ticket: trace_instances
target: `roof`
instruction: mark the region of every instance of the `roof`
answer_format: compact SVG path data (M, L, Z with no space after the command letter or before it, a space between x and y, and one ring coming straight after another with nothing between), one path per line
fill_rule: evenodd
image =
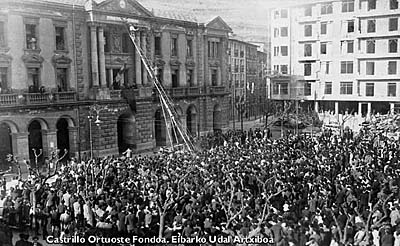
M195 22L197 23L198 21L194 15L192 13L188 12L173 10L167 10L155 9L151 9L151 10L155 16L165 18L178 20L191 22Z

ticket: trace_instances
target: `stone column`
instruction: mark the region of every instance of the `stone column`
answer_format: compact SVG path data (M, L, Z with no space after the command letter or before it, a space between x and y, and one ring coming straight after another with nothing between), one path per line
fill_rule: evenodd
M371 113L371 103L370 102L366 105L368 105L367 110L367 114L370 115Z
M338 115L339 113L339 102L335 102L335 115Z
M361 118L362 114L362 102L359 102L358 105L358 114Z
M141 42L141 46L143 53L144 56L147 57L147 47L146 49L147 44L146 37L147 37L147 33L144 31L143 33L142 31ZM143 79L142 83L143 85L147 85L148 84L147 75L147 71L144 65L142 63L143 75Z
M99 65L100 69L99 73L100 77L100 84L103 88L107 87L106 76L105 58L104 47L105 43L104 36L104 28L100 26L98 30L99 52L98 50L99 60Z
M94 87L98 87L99 85L98 63L98 59L97 42L97 27L93 25L90 26L91 38L91 61L92 81L92 86Z
M135 57L135 62L136 80L136 85L140 86L141 84L142 86L142 78L141 80L142 74L141 76L142 68L142 64L140 56L136 50ZM137 34L135 38L135 41L138 47L141 47L140 36L141 38L141 32L137 32Z

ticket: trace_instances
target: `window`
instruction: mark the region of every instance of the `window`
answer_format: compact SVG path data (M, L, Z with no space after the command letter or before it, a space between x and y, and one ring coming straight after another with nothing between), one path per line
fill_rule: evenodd
M351 61L342 61L341 64L341 74L352 74L353 72L353 62Z
M311 84L310 82L305 82L304 85L304 96L310 96L311 94L311 87L312 89Z
M279 46L275 46L274 49L274 56L278 56L279 54Z
M370 33L376 32L376 21L374 20L368 20L367 25L367 32Z
M354 20L351 20L347 21L347 32L350 33L354 33L355 28L354 24Z
M287 37L288 35L288 27L281 27L280 31L281 33L281 37Z
M347 53L354 53L354 41L347 41Z
M281 55L284 56L288 56L288 46L282 46L280 47L281 51Z
M176 37L172 37L171 40L171 56L178 56L178 38Z
M309 17L307 16L312 16L312 6L306 6L304 10L304 16Z
M342 12L354 12L354 0L343 0L342 3Z
M279 90L280 84L276 83L273 83L273 87L272 92L274 95L278 95L279 94Z
M288 95L288 83L281 83L280 86L280 94L283 95Z
M104 41L105 39L104 46L104 52L110 52L111 50L111 39L110 32L105 30L104 31Z
M280 15L280 14L279 10L275 10L274 13L274 19L278 19Z
M276 39L279 35L279 28L274 28L274 36Z
M368 0L368 11L371 10L375 10L376 8L376 0Z
M62 91L66 91L68 90L67 73L67 68L57 68L56 71L57 85L57 89L60 93Z
M328 43L324 42L320 44L320 50L321 54L327 54L327 44Z
M218 84L218 76L217 69L211 69L211 85L213 86L217 86Z
M155 36L154 39L154 51L156 56L161 56L161 36Z
M374 75L375 69L374 69L375 67L375 63L373 62L366 62L366 75Z
M174 88L179 87L179 70L177 69L172 69L171 74L172 87Z
M37 44L36 27L36 25L34 24L27 24L25 25L26 33L26 45L27 49L29 49L33 50L38 49Z
M330 62L326 62L325 67L325 74L329 74L330 72Z
M240 57L243 58L244 56L244 51L242 50L240 50Z
M387 92L388 97L396 97L396 92L397 88L396 83L388 83L387 90L388 94Z
M40 76L39 68L28 68L28 84L29 88L28 89L30 93L35 93L39 92L40 82L39 80Z
M274 65L274 72L278 73L279 71L279 65Z
M353 83L351 82L340 82L340 94L345 95L352 95L353 93Z
M190 87L194 86L194 80L193 71L192 69L188 69L187 72L187 85Z
M288 73L288 65L282 65L280 66L281 70L280 70L282 74L287 75Z
M288 16L288 10L286 9L282 9L281 12L281 18L287 18Z
M129 36L128 33L122 33L122 53L129 53L129 48L131 44L131 41Z
M213 58L217 58L219 54L218 51L218 42L214 41L208 41L208 57ZM237 56L237 52L239 51L235 50L235 56Z
M325 82L325 87L324 94L327 95L331 95L332 93L332 82Z
M397 74L397 62L395 61L389 61L388 64L388 74L391 75Z
M8 68L6 67L0 67L0 93L5 93L8 89Z
M283 95L288 95L288 83L285 83L282 82L278 83L274 83L273 86L273 94L278 95L278 94Z
M397 53L398 47L397 49L398 45L398 40L396 39L390 39L389 42L389 53Z
M398 0L390 0L390 8L391 10L398 9Z
M367 40L367 53L371 54L374 53L375 53L375 40Z
M0 46L5 46L6 44L5 29L5 23L1 21L0 22Z
M187 57L193 57L193 40L191 39L187 39Z
M65 50L65 28L63 27L55 27L55 32L56 38L55 36L56 42L56 50Z
M310 44L304 44L304 55L305 57L309 57L312 56L312 45Z
M366 83L366 88L365 86L366 92L366 96L374 96L374 83Z
M313 64L309 63L305 63L304 66L304 76L311 76L311 65Z
M309 37L312 36L312 25L305 25L304 28L304 35L305 37Z
M333 8L332 3L323 3L321 6L321 15L330 14L332 14L333 10Z
M398 29L398 18L390 18L389 21L389 31L397 31Z
M321 34L325 35L326 33L327 35L327 22L321 22Z

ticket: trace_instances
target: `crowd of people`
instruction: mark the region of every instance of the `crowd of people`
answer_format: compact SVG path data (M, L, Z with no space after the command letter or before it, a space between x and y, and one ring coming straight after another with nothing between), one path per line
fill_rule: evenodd
M257 129L246 132L234 131L209 136L203 139L203 150L194 154L178 151L145 156L134 155L130 152L123 156L83 161L71 160L58 166L57 175L51 178L34 174L7 193L3 192L0 201L0 245L10 245L11 228L30 229L36 237L70 238L75 235L101 235L109 237L126 236L136 236L144 238L164 238L169 241L175 235L185 238L216 236L226 238L270 238L273 245L319 246L353 245L400 246L400 209L399 176L400 141L373 132L361 131L359 135L345 134L340 136L327 132L317 135L291 135L278 139L270 139L269 131ZM29 242L23 233L20 241Z

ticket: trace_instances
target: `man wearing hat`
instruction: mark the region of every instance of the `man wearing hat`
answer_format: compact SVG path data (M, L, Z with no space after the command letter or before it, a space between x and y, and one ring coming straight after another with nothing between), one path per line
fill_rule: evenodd
M28 241L29 235L22 233L18 235L20 236L20 240L17 241L15 245L16 246L32 246L32 243Z

